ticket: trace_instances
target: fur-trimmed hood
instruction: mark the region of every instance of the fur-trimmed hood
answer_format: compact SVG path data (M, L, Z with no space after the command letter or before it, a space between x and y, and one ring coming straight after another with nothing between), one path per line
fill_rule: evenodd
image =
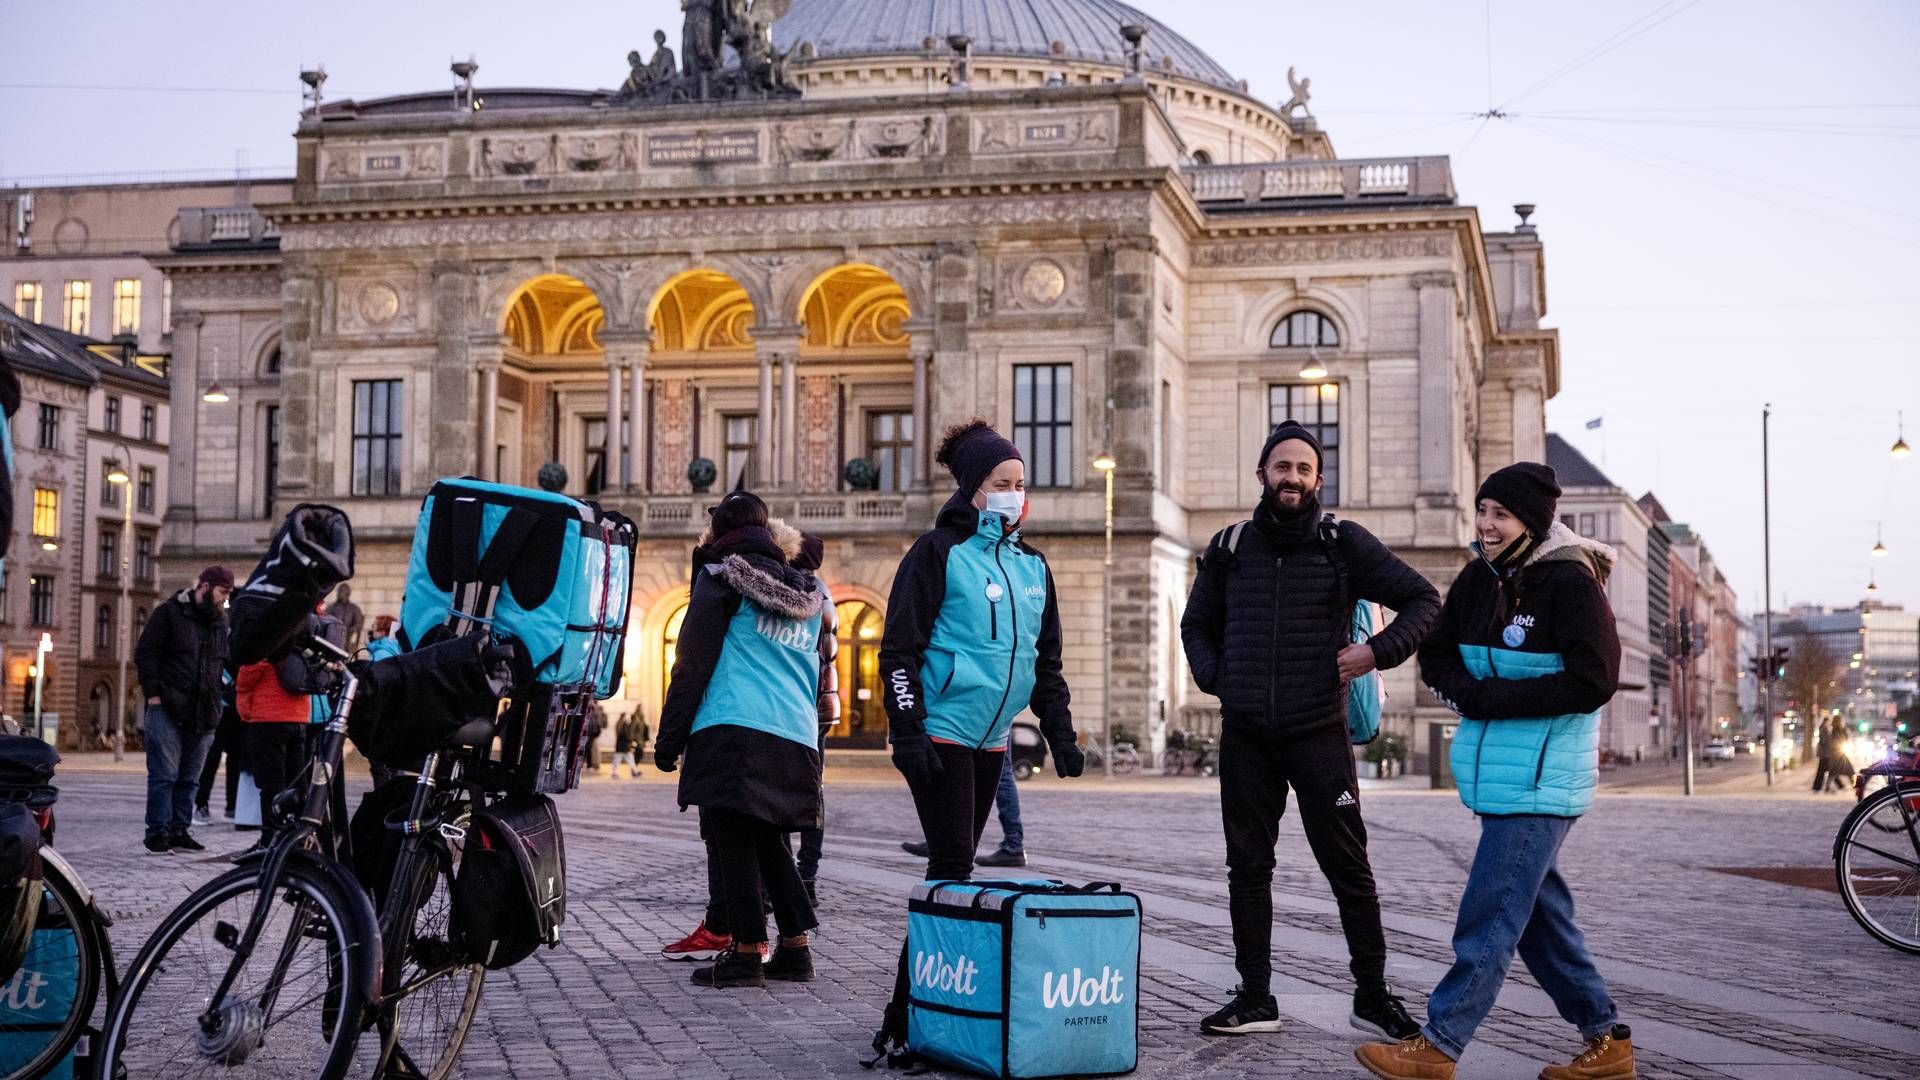
M719 562L719 576L741 596L767 611L793 619L809 619L819 614L824 602L822 594L815 585L813 576L754 553L729 555Z
M1579 535L1557 520L1551 527L1546 537L1527 559L1527 565L1561 561L1581 563L1590 569L1602 586L1606 585L1617 556L1615 550L1608 545Z

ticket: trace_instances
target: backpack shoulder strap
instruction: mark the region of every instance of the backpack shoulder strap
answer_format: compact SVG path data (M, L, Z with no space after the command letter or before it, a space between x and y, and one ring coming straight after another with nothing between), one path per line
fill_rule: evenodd
M1220 531L1213 536L1199 559L1199 563L1203 567L1216 560L1219 568L1230 571L1237 563L1237 547L1245 530L1251 523L1249 519L1240 521Z
M1323 516L1317 527L1318 539L1335 574L1336 582L1336 598L1339 602L1341 612L1349 613L1353 605L1349 583L1345 553L1339 539L1338 521L1332 513Z

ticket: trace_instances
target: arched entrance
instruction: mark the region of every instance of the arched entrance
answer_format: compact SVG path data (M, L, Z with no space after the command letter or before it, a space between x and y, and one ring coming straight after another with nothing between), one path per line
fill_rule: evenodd
M844 601L836 605L838 621L838 649L836 664L842 706L840 720L827 734L828 746L847 748L885 748L888 731L888 721L884 710L879 669L879 652L883 630L883 615L877 606L858 599Z
M565 489L570 494L595 496L609 487L608 436L608 379L601 335L606 315L596 294L581 280L558 273L534 278L521 286L507 306L501 333L505 339L495 405L493 475L505 483L534 486L541 466L551 461L563 465L569 477Z

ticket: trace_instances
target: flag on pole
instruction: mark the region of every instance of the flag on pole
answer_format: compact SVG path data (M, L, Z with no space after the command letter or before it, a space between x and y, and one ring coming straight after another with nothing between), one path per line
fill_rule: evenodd
M1586 422L1585 427L1588 430L1593 430L1600 429L1603 425L1603 417L1596 417Z

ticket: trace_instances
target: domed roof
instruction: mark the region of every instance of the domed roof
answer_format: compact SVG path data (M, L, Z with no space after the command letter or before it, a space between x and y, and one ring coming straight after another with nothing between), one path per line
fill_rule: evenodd
M1131 22L1146 26L1145 63L1148 71L1168 73L1239 91L1239 82L1202 50L1152 18L1119 0L793 0L791 10L772 27L776 46L784 50L809 41L818 59L925 54L929 38L937 54L948 55L947 35L961 32L972 37L974 55L1048 58L1124 66L1127 54L1118 28Z

